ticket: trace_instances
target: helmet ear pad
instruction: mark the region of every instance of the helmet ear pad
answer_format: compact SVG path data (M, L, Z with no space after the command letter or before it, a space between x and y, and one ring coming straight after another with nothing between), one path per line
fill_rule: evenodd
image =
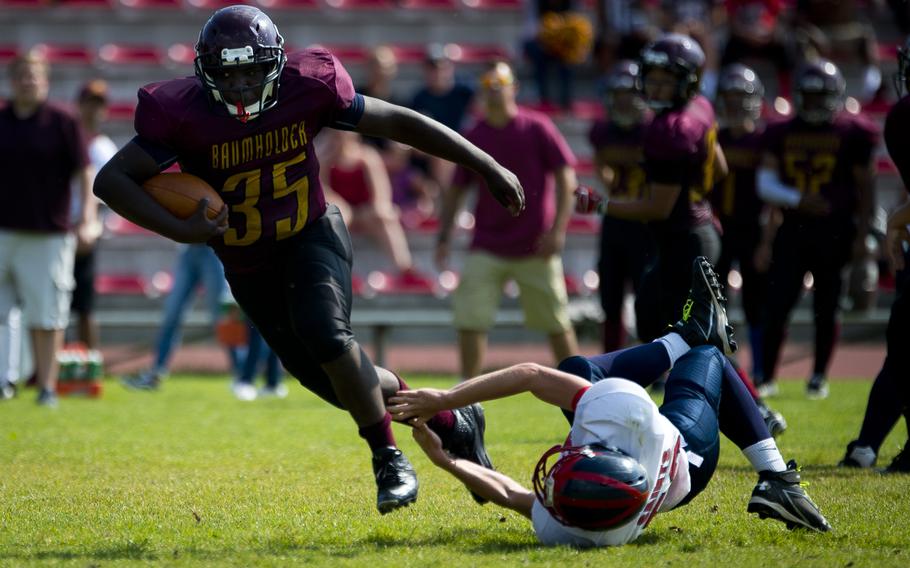
M254 7L245 5L235 5L216 11L203 27L196 45L195 72L207 92L210 102L217 108L226 109L228 113L244 122L271 108L276 104L280 78L286 62L283 39L275 25L266 14ZM227 69L248 65L260 65L263 69L261 81L253 85L227 90L216 78ZM255 99L256 103L243 102Z
M555 446L543 455L535 469L534 486L538 501L562 524L589 530L606 530L619 527L633 521L645 507L650 491L647 473L639 462L617 448L594 445L570 447ZM558 453L562 455L550 469L545 468L548 458Z

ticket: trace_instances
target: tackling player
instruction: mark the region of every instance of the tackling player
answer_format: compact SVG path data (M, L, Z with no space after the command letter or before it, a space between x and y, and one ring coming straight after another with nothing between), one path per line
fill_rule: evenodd
M371 136L388 137L472 169L483 177L490 192L516 216L524 207L524 196L517 177L451 130L415 112L356 93L346 69L327 50L317 48L287 55L277 28L265 13L251 6L232 6L216 11L202 29L196 47L195 76L156 83L140 88L135 124L138 135L118 153L98 175L94 191L117 212L136 223L180 242L208 242L222 260L234 296L292 375L324 400L349 412L372 451L381 514L411 503L417 498L417 480L412 467L396 446L383 400L405 386L392 372L373 365L350 331L352 245L337 207L326 204L318 179L319 164L312 141L323 127L352 130ZM205 217L206 202L187 221L175 218L143 191L140 184L175 163L211 184L223 198L226 206L213 221ZM477 406L438 416L430 424L456 453L489 466L482 442L483 414Z
M873 384L859 436L848 444L845 457L839 464L846 467L868 468L875 465L881 445L902 414L910 427L910 351L907 347L905 334L910 327L910 272L907 265L908 259L907 244L910 240L910 201L906 201L889 216L887 227L887 244L892 266L898 270L896 298L892 306L887 331L887 354L882 367ZM895 78L895 85L898 95L902 97L888 113L885 124L884 137L889 154L900 172L905 188L910 188L910 147L907 143L907 134L910 130L910 60L910 39L898 51L899 70ZM910 440L884 471L888 473L910 473Z
M652 118L637 86L639 70L636 62L625 60L616 64L606 76L604 103L608 119L596 121L589 131L589 141L594 150L595 172L611 200L637 200L641 198L646 186L645 174L642 166L644 134ZM642 274L652 255L652 236L643 222L604 216L602 224L598 267L600 298L605 315L604 330L604 352L621 349L625 343L625 330L622 319L624 297L628 283L637 292Z
M480 495L530 518L541 543L586 546L620 545L636 540L655 515L688 503L706 487L717 465L721 431L737 445L760 475L746 510L798 527L825 532L831 528L801 486L796 462L785 463L752 398L739 379L722 369L730 364L718 349L730 341L721 287L709 263L702 256L693 263L689 318L676 324L674 331L648 344L590 358L572 357L562 362L558 371L528 362L472 379L449 390L424 389L400 392L390 400L392 413L419 424L438 410L528 392L566 411L572 425L566 442L545 452L535 468L532 491L503 474L449 455L429 429L418 427L413 434L431 460ZM671 368L662 406L658 409L643 388ZM558 461L550 468L546 462L555 454Z
M837 337L837 309L843 282L842 271L851 258L863 258L873 200L873 152L878 140L878 128L862 117L844 112L845 80L836 66L829 61L819 60L804 67L797 75L794 100L796 115L788 120L768 125L764 136L765 158L758 175L759 194L765 201L783 207L782 221L773 240L768 295L773 301L767 304L764 336L763 393L774 394L777 365L790 313L800 297L805 273L810 270L814 278L815 364L807 386L807 396L814 399L828 396L826 375Z

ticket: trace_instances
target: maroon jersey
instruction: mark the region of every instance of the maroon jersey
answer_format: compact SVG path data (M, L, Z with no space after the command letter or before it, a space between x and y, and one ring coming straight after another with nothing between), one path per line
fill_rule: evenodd
M5 229L44 232L64 232L68 230L71 198L71 180L77 172L88 164L86 143L78 123L68 112L50 103L44 103L31 116L21 119L14 115L11 104L0 108L0 171L4 171L4 178L0 185L3 207L0 207L0 228Z
M710 196L713 209L721 220L723 226L727 226L731 223L744 224L758 224L763 204L757 194L756 177L761 158L762 134L761 130L734 137L730 130L725 128L718 131L718 140L723 150L729 169L728 175L717 183Z
M323 215L326 206L319 178L319 166L312 140L323 127L333 123L338 114L352 105L355 94L350 76L337 59L324 49L309 49L289 55L280 80L278 105L245 124L211 107L201 83L195 77L150 84L140 89L135 121L135 128L142 143L166 149L178 160L183 171L199 176L215 188L230 208L227 233L210 241L228 272L249 272L269 262L274 257L275 243L296 235L309 223Z
M646 132L644 142L645 172L649 181L660 184L680 185L682 189L668 219L650 224L658 232L672 232L685 231L694 226L713 222L713 216L710 203L706 197L714 185L715 149L717 130L714 111L710 102L704 96L697 96L685 107L661 113L655 117Z
M641 198L645 185L643 142L645 133L650 122L650 118L640 124L628 129L621 128L611 121L595 121L588 134L589 140L599 159L613 170L614 178L609 191L611 199L621 199L636 200Z
M864 117L841 112L830 125L809 125L797 117L779 123L767 125L764 137L765 151L776 157L780 180L804 193L819 194L829 202L832 208L827 220L851 222L858 205L859 197L854 178L853 167L869 164L879 136L878 128ZM804 216L794 210L785 210L785 218L803 218Z
M910 190L910 144L908 144L908 136L910 136L910 95L899 100L888 113L884 128L884 138L889 155L900 173L905 189Z

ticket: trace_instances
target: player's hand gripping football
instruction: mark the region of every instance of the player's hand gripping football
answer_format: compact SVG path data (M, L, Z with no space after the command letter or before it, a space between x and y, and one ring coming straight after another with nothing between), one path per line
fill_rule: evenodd
M394 420L401 422L407 422L415 425L424 423L441 410L449 408L446 402L447 391L429 388L414 390L405 390L399 391L393 396L388 399L387 408Z
M492 169L487 172L483 176L489 191L498 202L504 207L508 209L513 216L518 216L525 208L525 198L524 191L517 177L514 173L503 167L497 164Z
M600 213L604 200L600 193L587 186L581 185L574 190L575 202L575 211L580 214L585 214Z
M205 243L213 238L224 234L228 227L227 217L228 215L228 209L225 204L214 218L209 219L206 212L209 202L209 198L202 198L195 212L184 221L179 240L180 242L191 243Z

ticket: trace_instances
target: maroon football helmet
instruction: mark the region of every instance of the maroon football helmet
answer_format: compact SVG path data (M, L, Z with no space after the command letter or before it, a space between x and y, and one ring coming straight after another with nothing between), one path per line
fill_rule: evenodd
M762 108L764 89L763 85L757 74L749 67L738 63L726 66L721 71L718 81L718 93L717 100L720 113L734 117L746 115L756 120L760 117Z
M672 101L661 101L649 99L645 93L648 105L655 110L665 110L682 106L697 95L702 72L705 62L705 54L697 42L691 37L681 34L672 33L662 36L642 50L640 57L640 77L643 85L648 73L655 69L662 69L674 75L677 83Z
M533 483L536 497L555 519L564 525L590 530L606 530L616 528L633 521L645 506L649 493L649 483L645 469L639 462L617 448L594 445L568 447L555 446L543 454L534 470ZM560 458L548 470L546 461L555 454L561 454Z
M283 45L284 41L277 28L267 15L255 7L244 5L234 5L216 11L202 28L195 49L195 73L203 84L213 104L218 105L223 104L230 115L244 122L255 117L276 104L280 77L286 61Z
M641 122L643 117L646 106L638 86L639 74L639 67L636 62L629 60L621 60L613 66L604 79L603 85L604 103L611 121L624 128L628 128Z
M843 109L845 100L846 82L838 67L830 61L821 59L805 65L797 75L794 99L797 115L806 122L812 124L821 124L830 123L838 112Z

